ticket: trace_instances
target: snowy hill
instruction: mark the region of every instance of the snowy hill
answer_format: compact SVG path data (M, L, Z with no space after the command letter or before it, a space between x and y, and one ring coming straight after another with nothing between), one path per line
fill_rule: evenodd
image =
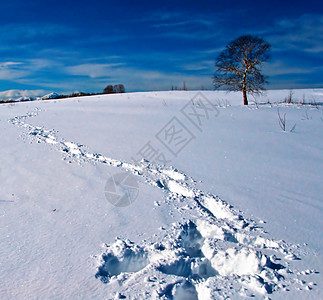
M50 93L45 95L41 97L37 97L36 100L44 100L55 99L59 97L60 95L58 93L52 92Z
M44 90L9 90L5 91L0 91L0 100L6 100L10 99L15 101L19 101L19 99L30 98L34 98L42 96L46 94L46 91Z
M0 252L1 256L0 295L1 299L184 299L242 299L252 297L259 299L322 299L322 255L323 133L323 89L293 91L293 99L308 102L314 105L286 104L260 104L268 102L281 102L289 95L289 91L270 91L248 107L243 107L241 93L209 92L158 92L105 95L48 101L36 101L17 104L4 104L0 106L0 175L2 186L0 193ZM285 114L286 132L279 127L278 110L281 116Z

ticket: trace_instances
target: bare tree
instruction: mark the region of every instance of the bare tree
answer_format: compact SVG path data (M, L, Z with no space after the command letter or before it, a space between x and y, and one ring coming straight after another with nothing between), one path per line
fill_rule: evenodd
M117 84L113 86L112 85L108 85L104 90L103 93L106 94L121 93L125 93L125 88L123 84Z
M265 79L261 72L262 63L268 60L270 56L269 55L270 44L262 39L251 35L244 35L230 42L218 57L215 64L216 68L216 72L213 79L215 90L223 86L228 88L229 91L242 91L243 97L244 105L248 105L247 94L260 94L264 89L263 85L266 83Z
M104 90L103 93L106 94L110 94L114 93L114 90L112 85L108 85Z
M113 89L114 93L125 93L125 88L123 84L117 84L115 85L114 85Z

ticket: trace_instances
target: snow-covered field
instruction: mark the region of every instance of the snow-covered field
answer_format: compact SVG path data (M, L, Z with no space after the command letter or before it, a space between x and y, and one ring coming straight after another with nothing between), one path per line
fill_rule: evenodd
M240 93L174 91L95 96L69 99L8 104L0 105L0 180L0 299L241 299L250 297L280 299L322 299L322 265L323 125L323 89L294 91L293 98L317 105L262 104L243 107ZM290 93L286 91L270 91L256 102L281 102ZM281 116L286 115L287 130L283 132L278 123L278 108Z

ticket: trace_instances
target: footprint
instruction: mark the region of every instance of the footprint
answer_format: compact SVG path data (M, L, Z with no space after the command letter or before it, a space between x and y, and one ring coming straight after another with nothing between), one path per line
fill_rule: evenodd
M201 249L203 245L204 239L200 232L197 230L197 226L191 221L190 221L184 225L182 231L179 236L180 243L187 253L191 258L198 257L204 257L203 253L202 253Z
M122 273L127 273L138 272L146 267L149 263L147 252L141 247L135 246L131 243L124 241L119 240L108 248L106 253L102 254L103 264L99 267L95 277L100 279L103 283L108 283L112 276L117 276Z

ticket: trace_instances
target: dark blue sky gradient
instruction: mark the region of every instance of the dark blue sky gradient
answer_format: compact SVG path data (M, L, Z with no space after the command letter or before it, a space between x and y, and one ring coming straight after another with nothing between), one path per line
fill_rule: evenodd
M88 1L80 0L32 1L11 0L10 3L1 0L0 35L0 90L17 89L44 89L50 91L78 91L99 92L108 84L124 83L128 91L155 90L168 90L173 85L181 86L184 80L189 89L212 88L212 78L215 58L229 41L243 34L255 34L269 41L272 45L272 59L264 68L264 73L269 76L269 88L300 88L323 87L323 8L319 1L191 1L178 1L163 3L147 1Z

